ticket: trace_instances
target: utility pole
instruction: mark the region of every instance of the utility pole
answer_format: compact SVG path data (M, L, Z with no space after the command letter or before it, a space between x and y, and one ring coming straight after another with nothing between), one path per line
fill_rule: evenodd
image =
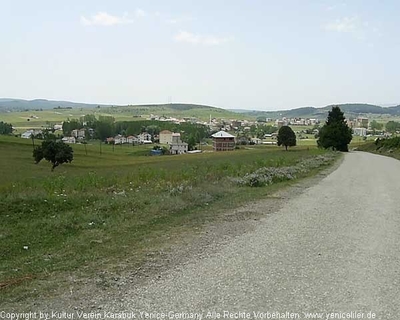
M35 148L34 139L34 135L35 134L31 133L31 137L32 141L33 151Z

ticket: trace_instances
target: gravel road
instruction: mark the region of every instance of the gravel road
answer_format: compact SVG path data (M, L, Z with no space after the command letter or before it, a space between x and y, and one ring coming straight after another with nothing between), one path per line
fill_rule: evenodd
M203 312L203 319L209 311L219 312L224 319L224 312L249 312L251 318L255 318L255 312L264 312L265 319L275 312L291 316L285 312L298 313L300 319L306 319L305 312L320 312L326 320L333 311L341 319L368 318L383 319L400 319L400 162L394 159L360 152L346 154L343 162L339 168L317 184L291 199L278 211L262 218L253 230L237 237L217 250L166 272L143 286L130 289L122 302L111 301L103 306L104 310L116 311L179 312Z

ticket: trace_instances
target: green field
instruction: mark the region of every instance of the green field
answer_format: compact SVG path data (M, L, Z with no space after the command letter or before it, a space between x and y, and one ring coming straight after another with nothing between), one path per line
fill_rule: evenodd
M50 164L44 161L37 165L33 162L31 140L2 136L0 140L0 218L2 222L0 228L0 287L3 297L9 301L26 298L29 286L36 284L37 294L44 294L55 280L62 281L64 273L78 270L89 277L100 270L122 270L139 266L146 260L146 254L167 247L170 242L186 233L195 232L207 221L214 221L220 212L261 197L288 183L285 178L280 178L273 184L257 188L238 185L234 179L240 179L262 167L285 168L327 153L324 151L308 147L297 147L287 152L272 146L252 146L230 152L191 154L175 156L147 156L151 147L137 146L103 146L100 153L100 144L86 145L73 145L74 159L72 163L57 167L54 173L50 171ZM311 167L298 174L298 178L314 174L319 168ZM321 168L334 161L334 155L321 164Z
M208 121L210 117L215 118L235 119L237 118L249 120L253 118L228 111L223 109L208 107L196 107L185 110L175 109L169 105L161 105L157 106L137 106L115 107L89 108L55 109L37 111L33 110L27 111L6 112L0 113L0 121L11 123L16 130L16 133L20 133L29 128L39 129L49 124L60 124L68 119L78 119L83 116L89 114L94 114L97 118L100 116L113 116L116 121L130 121L147 119L151 114L161 116L174 117L180 119L184 117L192 117L204 121Z

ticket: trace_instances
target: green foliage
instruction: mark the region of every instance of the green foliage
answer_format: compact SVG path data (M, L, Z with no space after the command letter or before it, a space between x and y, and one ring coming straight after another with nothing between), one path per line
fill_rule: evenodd
M279 130L278 132L277 141L278 146L282 146L281 145L285 146L286 151L289 146L296 146L296 136L293 130L288 126L282 126Z
M395 121L391 121L387 122L387 123L385 127L386 131L389 132L393 133L397 131L400 131L400 123Z
M377 145L377 149L381 149L381 148L389 150L392 149L400 149L400 137L396 137L392 138L384 139L380 139L378 138L375 142L376 147Z
M85 123L87 127L92 128L94 127L97 120L94 114L88 114L84 116L80 118L80 122L82 123L82 126L84 122Z
M345 118L343 112L336 106L329 112L327 120L324 126L320 129L319 134L319 138L317 142L319 147L327 149L331 148L338 151L348 151L348 145L352 139L352 131L345 122Z
M63 134L66 136L70 136L72 131L76 129L81 129L83 126L82 122L81 122L76 119L69 120L69 119L66 121L64 121L62 126Z
M165 146L163 146L155 145L153 148L153 150L161 150L162 154L165 155L169 153L169 149Z
M94 130L94 138L104 141L107 137L112 137L118 134L129 136L130 135L137 135L143 132L147 132L153 136L158 135L161 130L168 130L181 133L183 141L188 140L192 135L195 140L195 144L208 137L210 133L208 127L204 125L189 123L182 123L178 125L171 122L163 122L152 120L128 121L123 121L115 122L115 118L110 116L99 116L98 121L94 115L86 115L79 120L74 119L63 122L63 135L70 136L73 129L90 128ZM87 137L89 137L89 133L87 132Z
M6 123L2 121L0 121L0 134L7 135L7 134L11 134L13 130L12 127L12 125L8 123Z
M196 141L195 135L191 133L187 138L186 140L185 138L185 141L188 145L188 150L190 151L195 149L196 143L199 141Z
M43 150L42 146L36 146L33 151L33 157L35 161L36 164L40 162L44 157Z
M383 125L382 123L378 123L376 120L372 120L370 124L370 126L373 131L377 130L381 130L383 129Z
M33 151L33 156L36 164L40 162L43 158L48 161L52 163L52 172L54 168L64 163L68 163L72 162L73 158L73 151L71 147L61 141L57 142L53 140L44 140L41 146L37 146Z

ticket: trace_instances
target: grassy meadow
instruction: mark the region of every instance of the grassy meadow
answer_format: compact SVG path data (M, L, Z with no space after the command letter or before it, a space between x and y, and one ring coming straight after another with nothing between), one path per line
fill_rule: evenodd
M229 119L238 118L250 120L254 118L242 115L222 109L209 107L195 107L185 110L175 109L169 105L149 106L128 106L92 108L55 109L45 109L41 111L29 110L30 111L10 112L0 113L0 121L11 123L16 130L15 133L21 133L25 130L31 128L39 129L47 126L48 123L55 124L60 124L68 119L78 119L83 116L89 114L94 114L97 118L100 116L113 116L116 121L126 121L143 120L147 118L152 114L160 116L166 116L179 118L188 117L193 117L205 121L209 121L210 116L213 118L222 118Z
M49 288L44 284L62 278L64 274L78 270L89 277L102 269L118 271L137 267L144 263L148 254L167 247L173 241L178 241L182 234L196 232L204 224L217 218L219 213L244 203L264 197L290 182L282 179L273 184L257 188L239 185L233 181L263 167L280 168L289 167L322 155L328 155L326 151L306 146L299 146L287 152L276 146L251 146L230 152L217 153L206 151L201 154L190 154L174 156L148 156L151 146L109 146L100 144L73 145L74 159L72 163L62 165L51 172L51 165L44 160L36 165L32 159L32 140L0 136L0 286L1 296L9 301L16 301L33 294L29 287L35 285L35 294L45 294ZM311 167L298 174L297 178L311 175L332 162L337 155L335 154L318 168Z

